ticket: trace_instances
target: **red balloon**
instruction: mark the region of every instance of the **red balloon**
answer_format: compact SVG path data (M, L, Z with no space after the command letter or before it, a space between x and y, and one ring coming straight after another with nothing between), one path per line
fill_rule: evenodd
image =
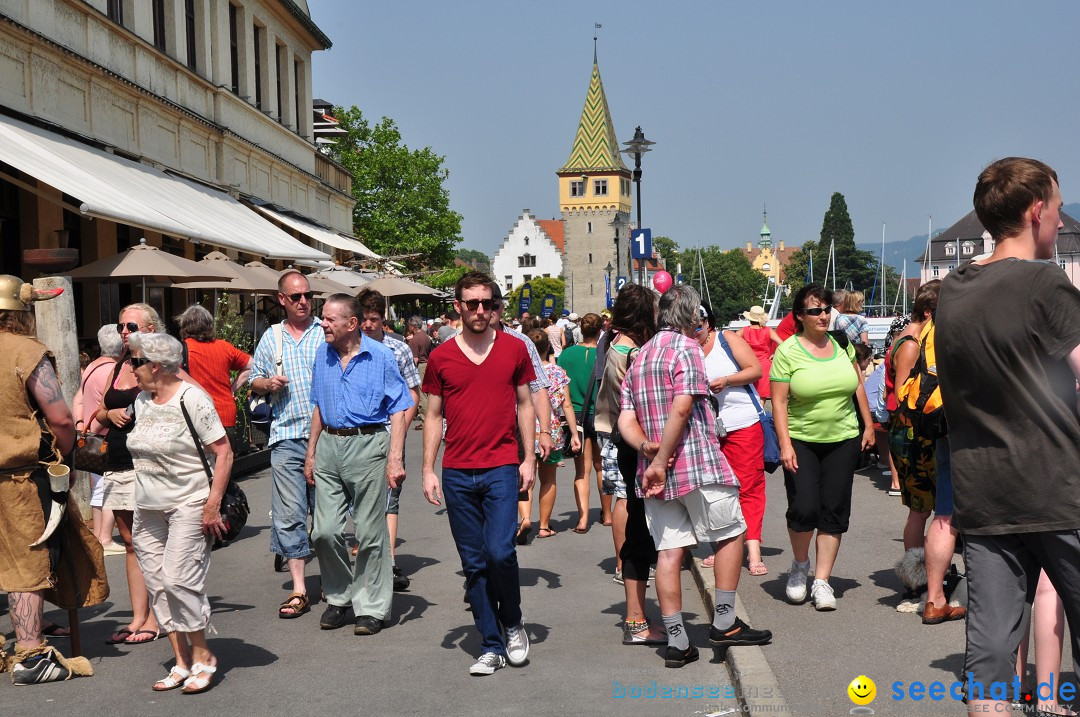
M670 274L666 271L662 270L653 275L653 284L657 291L658 291L662 294L669 290L673 284L673 280Z

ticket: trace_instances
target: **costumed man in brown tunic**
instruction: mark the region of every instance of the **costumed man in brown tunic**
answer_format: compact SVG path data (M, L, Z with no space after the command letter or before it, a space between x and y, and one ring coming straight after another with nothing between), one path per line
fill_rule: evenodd
M86 658L65 658L43 639L43 607L46 600L67 609L99 604L108 596L101 545L83 524L78 509L68 494L68 470L60 461L72 448L76 437L71 413L62 393L50 351L35 339L35 322L31 302L56 296L61 290L40 293L17 277L0 274L0 406L4 407L3 438L0 442L0 591L7 591L16 639L14 655L9 657L0 650L0 670L10 669L14 684L36 684L93 674Z

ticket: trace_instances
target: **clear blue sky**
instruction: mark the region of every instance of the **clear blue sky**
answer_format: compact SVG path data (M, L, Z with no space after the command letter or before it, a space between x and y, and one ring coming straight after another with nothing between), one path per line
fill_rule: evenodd
M765 203L774 239L794 245L817 238L832 191L845 194L859 243L880 241L883 220L890 242L925 233L929 214L936 230L946 228L970 210L975 177L990 160L1016 154L1040 158L1058 169L1066 204L1080 197L1077 31L1080 26L1080 2L918 1L883 3L863 0L669 3L543 0L390 1L309 0L314 19L335 44L314 59L314 94L335 104L358 105L373 121L386 114L397 122L409 147L429 147L446 158L452 207L463 215L463 246L494 253L524 207L541 219L559 216L555 172L567 159L585 98L592 63L594 22L599 22L599 64L619 142L630 139L637 124L657 145L643 160L643 224L683 245L739 246L757 238Z

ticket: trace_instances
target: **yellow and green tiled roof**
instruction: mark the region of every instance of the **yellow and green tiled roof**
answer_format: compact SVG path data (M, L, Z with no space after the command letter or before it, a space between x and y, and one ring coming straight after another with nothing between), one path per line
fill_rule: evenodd
M581 119L569 158L559 172L628 170L622 160L598 66L594 61L588 92Z

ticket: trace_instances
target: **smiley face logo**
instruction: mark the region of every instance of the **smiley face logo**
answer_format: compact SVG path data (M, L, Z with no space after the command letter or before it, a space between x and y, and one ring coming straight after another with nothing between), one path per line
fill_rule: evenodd
M871 679L864 675L860 675L850 683L847 690L849 697L854 704L862 706L870 704L876 698L876 685Z

